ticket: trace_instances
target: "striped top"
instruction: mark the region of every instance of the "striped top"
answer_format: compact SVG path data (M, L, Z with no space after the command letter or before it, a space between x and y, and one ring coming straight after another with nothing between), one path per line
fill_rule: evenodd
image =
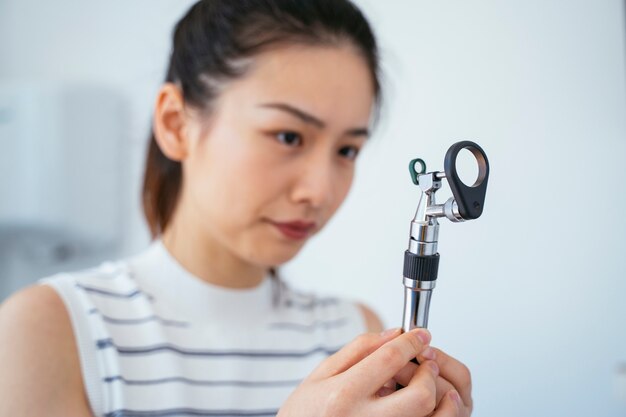
M38 282L51 286L58 292L67 308L77 342L83 379L91 409L95 416L118 417L153 416L274 416L291 392L319 363L358 335L367 331L364 319L354 302L337 298L324 298L294 290L269 275L256 287L248 289L232 289L213 285L199 279L183 268L170 254L160 240L156 240L141 254L115 262L107 262L95 268L43 278Z

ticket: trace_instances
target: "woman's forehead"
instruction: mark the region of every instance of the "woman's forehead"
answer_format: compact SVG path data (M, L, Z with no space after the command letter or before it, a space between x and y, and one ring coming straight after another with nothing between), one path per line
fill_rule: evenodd
M368 123L374 99L374 91L371 73L364 59L352 49L343 47L291 47L271 50L258 55L247 73L224 90L224 101L241 110L260 111L272 108L277 109L281 106L263 106L268 103L277 103L298 109L326 123L337 121L344 123Z

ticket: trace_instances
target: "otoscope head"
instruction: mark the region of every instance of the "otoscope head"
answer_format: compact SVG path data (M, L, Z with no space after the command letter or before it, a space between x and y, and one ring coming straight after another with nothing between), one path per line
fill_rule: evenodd
M447 152L444 161L444 169L451 189L458 207L458 211L462 219L467 220L477 219L482 214L489 174L489 163L486 155L482 148L476 143L469 141L461 141L452 145ZM469 150L477 160L479 170L478 177L474 184L470 186L463 183L459 177L457 171L456 162L459 152L464 149Z
M479 145L470 141L462 141L454 144L448 149L444 161L444 172L426 172L426 163L421 159L415 159L410 162L409 169L413 182L420 187L422 194L413 222L425 222L430 218L445 217L454 222L476 219L482 214L489 175L489 164L486 154ZM478 177L473 185L466 185L459 177L456 164L458 153L464 149L469 150L476 159L478 166ZM442 186L442 179L447 179L454 197L447 200L445 204L437 205L435 199L435 194ZM419 172L414 168L419 164L421 166Z

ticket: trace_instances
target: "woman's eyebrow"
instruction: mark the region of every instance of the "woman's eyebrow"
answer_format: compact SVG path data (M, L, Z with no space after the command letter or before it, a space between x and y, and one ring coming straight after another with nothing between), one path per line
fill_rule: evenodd
M326 123L320 119L297 108L287 103L262 103L258 105L258 107L278 109L289 113L297 117L306 123L311 124L321 129L326 128ZM346 134L352 136L369 136L369 132L368 128L354 128L346 130Z

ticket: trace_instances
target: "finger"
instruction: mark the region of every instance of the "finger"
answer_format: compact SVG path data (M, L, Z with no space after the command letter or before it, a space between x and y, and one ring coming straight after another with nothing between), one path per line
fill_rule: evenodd
M473 404L471 393L472 388L471 381L471 375L467 366L439 349L433 347L436 357L436 361L440 369L440 375L452 384L458 392L464 404L472 410Z
M417 364L413 361L410 362L402 368L399 372L401 376L401 380L398 380L403 386L406 385L414 373L418 364L423 362L426 360L434 360L436 357L436 352L429 345L417 356Z
M387 330L381 334L371 333L361 334L338 351L324 360L306 379L323 379L331 377L344 372L355 364L359 362L393 338L398 337L401 333L399 328Z
M396 384L396 380L393 378L389 380L382 386L385 387L390 388L395 390Z
M400 385L405 386L409 383L414 373L416 372L418 366L410 361L406 366L399 371L394 377L394 378ZM454 386L449 382L440 376L436 379L436 402L438 405L446 393L452 390L455 390ZM419 362L423 363L424 359Z
M395 392L395 388L386 387L382 386L384 387L380 388L376 394L379 397L384 397L391 394Z
M431 337L429 332L425 329L415 329L401 335L386 343L385 344L348 370L346 372L357 390L364 392L369 395L374 394L386 381L390 379L412 359L416 357L425 347L430 341Z
M394 410L394 415L405 416L428 415L436 408L436 380L438 376L438 367L434 361L426 361L422 365L418 366L414 374L406 386L402 389L383 397L379 398L377 402L386 412L381 412L376 415L388 415L390 410Z
M431 417L459 417L464 416L464 408L461 402L460 395L454 390L447 393L443 398L441 402L438 406L435 412Z

